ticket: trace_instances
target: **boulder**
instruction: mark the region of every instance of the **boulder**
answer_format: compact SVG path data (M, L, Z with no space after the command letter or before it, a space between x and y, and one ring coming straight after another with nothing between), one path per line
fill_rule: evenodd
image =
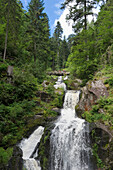
M95 80L97 81L93 81L90 83L89 81L88 85L88 89L90 93L91 91L97 98L98 99L99 99L101 95L103 97L104 96L108 97L109 95L109 94L106 87L103 83L102 80Z
M45 80L44 80L42 84L43 87L47 87L49 84L49 82Z
M108 97L109 95L109 94L106 87L102 81L103 80L95 80L93 81L89 81L86 85L86 86L81 89L82 93L82 96L80 100L78 105L77 106L77 110L75 110L79 112L77 113L84 113L82 112L87 111L91 110L92 106L92 105L96 104L96 102L101 96L104 97L104 96Z

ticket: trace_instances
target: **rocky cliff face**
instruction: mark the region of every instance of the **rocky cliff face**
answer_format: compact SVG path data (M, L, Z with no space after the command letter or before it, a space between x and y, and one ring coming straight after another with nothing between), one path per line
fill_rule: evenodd
M106 87L102 81L103 80L96 80L94 81L89 81L86 85L86 86L81 89L82 96L77 107L77 111L80 113L84 113L82 112L91 110L92 106L92 105L96 104L96 102L100 97L100 96L104 97L104 96L108 97L109 95L109 94Z
M15 146L13 152L13 154L10 160L7 168L5 169L8 170L22 170L23 168L23 161L22 156L23 154L21 149L17 146Z
M102 120L99 120L95 122L90 124L90 132L92 147L96 146L96 154L98 155L95 155L97 160L97 164L100 166L99 162L101 159L105 166L105 169L113 169L113 131L109 126L104 124L105 123L100 121ZM76 107L76 110L79 117L82 117L82 113L86 112L84 111L89 111L92 109L92 105L95 105L100 97L108 97L109 95L109 93L107 89L102 80L96 80L92 81L89 81L86 85L86 86L81 89L81 97L79 103ZM100 115L103 111L104 112L102 108L98 111ZM102 166L101 168L103 169ZM104 114L106 114L105 112Z

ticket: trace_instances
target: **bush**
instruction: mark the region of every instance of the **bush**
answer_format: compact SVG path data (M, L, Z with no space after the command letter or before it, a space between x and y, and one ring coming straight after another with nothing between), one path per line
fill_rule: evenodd
M94 74L97 69L97 63L94 61L89 61L85 62L82 66L80 66L77 68L75 69L77 69L76 72L76 73L79 78L84 80L85 78L85 81L91 79L92 79Z
M7 165L7 164L9 160L12 155L13 151L13 148L7 148L6 150L2 147L0 147L0 166L2 169L3 167L3 166ZM1 166L2 164L2 167Z
M7 69L8 65L5 63L0 63L0 76L1 74L2 73L7 71Z
M113 75L108 81L109 85L112 86L113 86Z

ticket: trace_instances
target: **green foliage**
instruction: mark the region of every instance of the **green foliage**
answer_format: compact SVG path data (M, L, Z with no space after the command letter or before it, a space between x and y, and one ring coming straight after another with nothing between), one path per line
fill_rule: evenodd
M105 79L107 80L103 83L108 84L113 87L113 75L110 79Z
M0 85L0 94L1 92L0 99L0 103L6 104L10 104L14 102L23 100L29 98L29 99L34 96L34 94L37 89L37 80L31 73L24 71L19 70L21 69L17 69L14 71L13 78L13 84L8 83L6 82L2 82L1 80Z
M111 129L113 129L113 89L112 85L111 85L112 83L112 75L113 71L112 67L107 66L107 67L102 70L95 75L94 80L95 78L98 79L102 79L104 82L106 87L106 84L108 88L109 96L107 97L100 97L100 99L98 99L96 103L92 108L91 110L84 113L83 116L84 117L85 117L87 121L92 122L98 121L104 124L110 128ZM111 84L108 84L110 82Z
M112 46L113 38L113 25L112 20L113 12L112 7L113 9L113 2L111 1L106 1L106 2L101 9L98 15L97 20L94 24L93 20L90 24L88 22L87 26L87 30L81 30L80 33L76 34L73 38L73 42L71 50L71 53L68 58L67 65L72 75L75 76L79 77L82 79L86 79L85 81L93 78L95 71L100 67L105 67L105 65L112 66L113 64L112 59L113 61L113 44ZM71 11L70 12L70 17L75 17L75 11L73 10ZM79 16L77 12L78 15L76 19L80 19L79 22L83 16ZM74 5L73 9L78 10L78 13L80 9L75 9L78 7ZM112 79L108 80L111 86L112 86ZM71 1L66 1L65 5L69 5L67 4ZM84 2L78 1L78 2L77 6L78 4Z
M0 74L1 76L2 72L6 72L7 70L7 66L9 66L5 63L0 63Z
M8 162L10 158L11 157L13 152L13 148L8 148L5 150L4 148L0 147L0 166L2 169L4 165L5 166Z
M14 103L8 106L3 105L0 105L0 118L1 116L0 125L0 130L3 135L4 133L4 136L2 140L2 145L6 145L5 146L14 144L20 139L22 134L21 133L22 128L24 127L25 121L24 117L26 116L27 117L33 115L33 111L32 111L35 106L36 105L34 101L30 101L24 100L22 102ZM22 133L24 133L24 128L23 131Z
M98 152L98 145L96 143L94 144L92 150L93 148L93 155L95 156L97 163L98 168L104 168L104 164L100 158L99 159Z
M91 1L86 0L82 1L84 0L79 0L76 2L73 0L65 0L62 6L62 8L66 7L67 5L69 9L69 14L67 16L67 20L68 20L72 19L74 23L73 22L73 27L76 33L80 31L82 30L80 29L87 29L87 16L91 15L93 14L92 10L94 7L96 3L95 0ZM70 2L73 2L73 5L70 4Z
M41 159L41 167L44 169L42 170L46 170L47 169L49 164L49 160L48 156L49 154L50 136L51 134L49 129L48 131L47 127L44 132L44 134L42 138L41 139L39 147L39 156Z

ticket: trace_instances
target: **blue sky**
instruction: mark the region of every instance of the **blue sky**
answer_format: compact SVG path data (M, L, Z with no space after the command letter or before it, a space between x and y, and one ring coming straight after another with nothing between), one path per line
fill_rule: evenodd
M67 7L64 11L60 10L61 4L62 3L66 0L44 0L45 6L44 4L45 10L45 11L47 14L49 18L49 22L51 31L51 35L53 34L55 26L58 20L59 22L60 20L61 25L63 29L63 37L65 34L66 38L69 36L69 35L74 33L72 29L72 27L73 21L69 21L67 24L67 22L65 18L66 18L66 16L69 12L68 8ZM21 0L25 8L27 7L29 2L31 1L29 0ZM93 12L98 13L99 9L93 9ZM88 19L89 22L91 22L92 18L92 16L89 16ZM73 5L72 6L75 4L75 0L74 2L69 5Z
M45 11L47 14L49 18L49 22L51 30L51 34L53 34L54 30L55 24L59 19L63 12L64 11L60 10L60 4L65 0L45 0L44 3L45 3L44 8L45 6ZM21 0L21 2L22 2L24 7L26 8L27 7L29 2L31 1L29 0Z

